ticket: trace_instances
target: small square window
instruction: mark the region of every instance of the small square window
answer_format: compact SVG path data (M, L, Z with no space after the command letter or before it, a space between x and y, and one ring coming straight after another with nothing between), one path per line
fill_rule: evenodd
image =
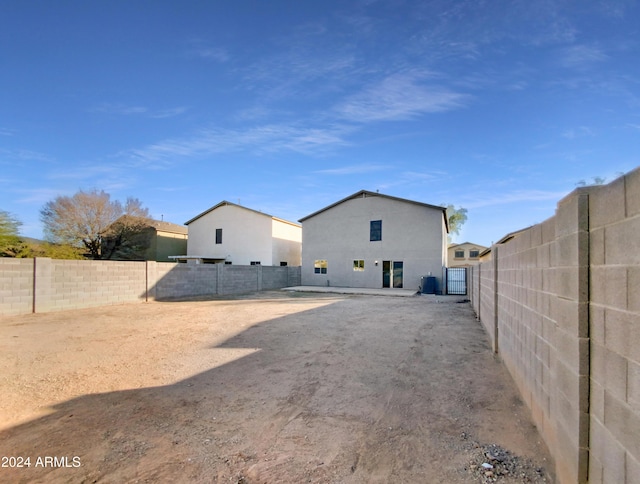
M314 273L319 274L326 274L327 272L327 261L325 260L315 260L314 265Z
M469 255L470 258L478 258L479 256L479 251L477 250L470 250Z
M464 250L456 250L455 253L455 258L464 258Z
M288 262L282 261L281 260L280 265L281 267L288 266Z
M354 260L353 263L353 271L364 271L364 260Z
M217 228L215 232L215 244L222 244L222 228Z
M261 262L259 261L252 261L251 260L250 265L261 265Z
M381 241L382 239L382 222L381 220L377 220L375 221L371 221L370 224L370 241Z

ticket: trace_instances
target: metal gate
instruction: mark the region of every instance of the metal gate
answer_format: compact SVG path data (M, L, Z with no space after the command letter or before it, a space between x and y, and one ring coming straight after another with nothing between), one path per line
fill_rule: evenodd
M446 268L446 293L450 295L467 295L467 267L455 267L453 268Z

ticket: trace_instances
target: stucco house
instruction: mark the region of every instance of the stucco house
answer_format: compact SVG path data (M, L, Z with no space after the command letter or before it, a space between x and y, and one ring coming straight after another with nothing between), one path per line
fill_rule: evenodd
M113 260L146 260L162 262L172 261L169 256L186 252L187 246L187 227L164 221L146 218L123 215L114 222L105 232L102 249L103 257Z
M518 230L507 234L500 239L496 242L491 244L492 246L481 251L479 255L480 262L487 262L492 260L492 249L493 245L498 246L506 243L522 234L533 227L531 226Z
M442 284L443 271L447 264L447 244L448 224L445 207L438 206L362 190L299 220L303 229L302 269L301 278L303 285L375 288L396 288L419 289L423 275L437 277L438 285Z
M189 237L186 256L175 257L181 262L191 259L203 263L221 263L241 265L301 266L301 243L302 237L300 225L259 211L226 201L222 201L186 222Z
M460 267L480 264L480 254L488 248L488 247L468 242L457 244L451 244L448 248L448 267Z

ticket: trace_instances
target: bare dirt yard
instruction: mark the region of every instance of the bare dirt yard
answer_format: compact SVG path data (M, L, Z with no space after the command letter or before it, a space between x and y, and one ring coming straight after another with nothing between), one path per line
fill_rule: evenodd
M504 367L491 350L486 336L468 304L431 296L400 297L324 295L273 291L222 299L138 304L0 318L0 482L93 482L390 483L553 482L553 463Z

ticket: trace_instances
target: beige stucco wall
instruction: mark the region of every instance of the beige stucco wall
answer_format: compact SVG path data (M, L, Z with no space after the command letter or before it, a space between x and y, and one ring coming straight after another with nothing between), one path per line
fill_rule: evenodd
M377 196L367 196L346 201L303 221L302 284L309 285L382 288L382 269L384 260L404 262L404 288L418 289L421 275L436 275L441 288L443 267L446 263L446 237L442 211L414 204ZM374 220L382 220L382 241L370 241L370 223ZM328 260L327 274L314 274L314 261ZM353 260L365 260L364 271L353 271Z
M471 250L476 250L480 253L487 248L480 245L469 243L462 243L454 246L450 246L447 251L448 255L448 267L456 267L473 265L477 265L480 261L479 257L471 258L469 254ZM464 250L464 257L460 258L455 258L455 251Z
M302 262L301 258L302 242L302 229L300 225L292 223L275 218L272 218L272 255L273 265L278 265L282 262L286 262L289 266L300 266Z

